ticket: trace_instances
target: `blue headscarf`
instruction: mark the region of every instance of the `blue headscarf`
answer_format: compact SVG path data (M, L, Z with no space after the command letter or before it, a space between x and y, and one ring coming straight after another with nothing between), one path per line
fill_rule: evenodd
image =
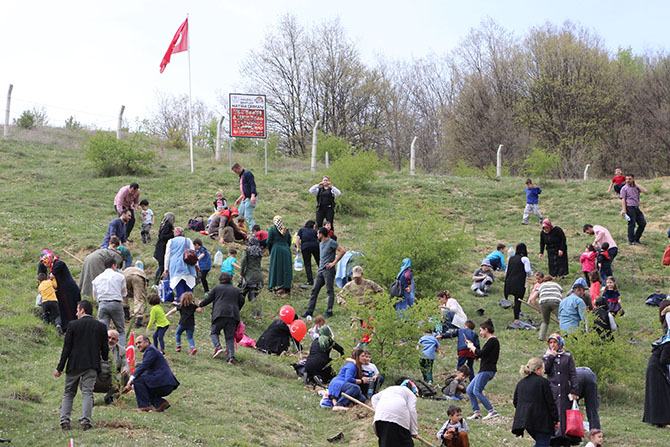
M412 262L410 258L403 259L401 269L399 273L396 277L397 280L400 280L404 287L410 287L410 291L403 290L403 299L395 305L396 310L401 311L410 307L414 304L415 298L415 284L413 275L411 279L411 284L407 284L404 278L404 274L407 270L412 268Z
M410 258L403 258L401 268L399 273L396 277L396 279L400 279L401 275L406 271L404 270L411 269L412 267L412 262Z
M418 395L418 390L416 386L411 380L407 379L403 381L400 386L409 388L415 395Z
M581 277L577 279L576 279L571 288L571 290L574 290L576 285L579 284L581 284L584 288L588 290L589 287L588 286L585 279Z

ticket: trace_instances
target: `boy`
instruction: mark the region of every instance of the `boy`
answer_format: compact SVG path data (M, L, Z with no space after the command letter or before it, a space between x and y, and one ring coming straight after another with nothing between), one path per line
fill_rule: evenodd
M145 243L151 242L150 230L154 223L154 214L152 210L148 208L149 203L145 198L139 204L142 210L141 214L142 218L141 230L142 242Z
M498 243L495 250L485 257L489 260L492 270L496 271L497 270L506 271L505 259L503 250L507 247L502 243Z
M240 216L237 217L237 225L240 231L247 233L248 231L246 224L246 222L245 217L240 215Z
M601 284L605 284L608 276L613 276L611 265L611 259L608 251L609 247L609 243L605 242L601 246L601 250L597 257L598 270L600 274L601 280Z
M200 272L199 275L200 280L203 286L204 293L209 293L209 288L207 280L207 276L212 267L212 260L211 255L208 250L204 247L201 239L196 237L193 241L194 247L198 257L198 264Z
M42 298L42 318L45 323L55 325L58 331L59 335L63 334L61 326L61 321L57 298L54 290L57 289L57 282L54 277L49 281L45 273L38 273L38 291Z
M369 378L369 384L361 384L361 392L369 398L380 389L384 381L384 376L380 375L379 371L375 364L371 362L371 352L365 349L361 355L360 354L361 367L364 376Z
M234 276L234 272L235 268L241 268L236 259L237 251L235 248L230 248L228 252L228 257L223 261L221 269L221 273L228 273L232 276Z
M132 266L133 257L129 249L125 246L120 244L120 240L116 236L112 236L110 239L109 247L118 251L125 262L124 269Z
M445 395L449 398L453 400L463 400L464 398L462 395L466 388L465 382L470 374L470 368L466 365L462 365L459 369L456 374L448 377L445 386L442 390Z
M474 378L474 370L473 368L475 356L473 352L468 349L466 341L467 340L471 341L478 350L480 348L479 337L474 331L475 327L475 323L470 319L465 322L464 328L458 330L457 339L457 352L458 358L457 369L460 371L463 366L467 363L469 370L469 377L471 382Z
M267 244L268 232L264 231L261 231L261 226L257 224L253 226L252 231L257 239L258 239L262 248L265 249L267 248Z
M417 349L421 349L420 368L423 376L423 380L431 384L433 379L432 372L435 357L440 345L438 340L432 333L432 329L426 329L423 336L418 341Z
M491 263L486 257L482 262L480 267L474 273L472 278L474 283L471 286L471 290L477 295L481 297L488 296L488 292L490 288L494 281L494 276L491 270Z
M621 189L625 183L626 177L622 175L622 171L620 168L616 168L614 177L612 178L611 182L607 191L608 193L614 189L614 192L619 196Z
M526 189L527 203L524 210L522 224L527 226L528 222L528 218L531 212L536 215L540 219L540 223L544 220L538 208L539 196L542 192L541 188L534 186L531 179L529 178L525 181Z
M447 411L448 419L437 434L436 437L442 442L441 447L469 447L468 428L466 421L461 416L461 408L456 406L450 406Z

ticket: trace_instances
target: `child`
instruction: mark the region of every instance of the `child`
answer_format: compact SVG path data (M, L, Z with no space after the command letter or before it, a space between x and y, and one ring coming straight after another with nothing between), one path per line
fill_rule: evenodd
M181 352L181 335L185 330L190 347L189 355L195 355L197 351L193 335L194 335L195 323L195 312L201 312L202 308L197 307L194 303L194 296L192 292L186 292L182 294L180 304L172 303L177 306L172 309L166 314L166 318L178 311L180 312L180 318L176 333L176 352Z
M257 224L253 226L252 231L263 249L267 248L267 246L268 232L264 231L261 231L260 225Z
M615 316L619 315L623 316L624 314L620 301L620 295L617 287L615 278L612 276L608 276L605 282L606 286L602 296L607 299L607 306L609 311Z
M423 380L432 385L432 371L436 353L439 349L440 344L437 338L433 334L431 329L426 329L423 336L418 341L417 349L421 349L420 368L423 376Z
M585 447L602 447L604 439L603 438L603 434L602 430L598 429L591 429L589 435L589 443L586 444Z
M600 297L596 300L593 312L594 316L593 328L603 341L607 342L613 340L612 332L618 329L612 313L609 312L607 299L604 297Z
M244 216L241 215L237 217L237 225L240 231L247 233L248 231L246 224L246 221Z
M492 270L494 271L498 270L502 271L506 271L506 268L504 254L505 244L501 243L498 243L495 250L485 257L490 261Z
M211 255L208 250L204 247L201 239L196 237L193 241L194 248L197 254L198 258L198 264L200 272L199 275L200 280L202 283L205 294L209 292L209 288L207 280L207 276L212 267L212 260Z
M148 301L151 306L150 319L147 325L147 334L151 332L151 328L154 322L156 323L156 329L153 334L153 342L155 347L158 348L160 342L160 349L161 353L165 354L165 349L164 336L169 327L169 322L161 305L160 299L158 293L153 293L148 296Z
M598 266L598 270L600 274L601 283L605 283L607 278L613 275L611 267L611 259L608 251L609 247L609 243L605 242L601 245L601 250L597 257Z
M528 299L528 303L534 306L534 302L539 299L539 288L545 276L543 272L539 271L534 274L536 282L532 289Z
M151 242L151 238L150 231L154 223L154 214L152 210L148 208L149 203L145 198L139 204L142 210L141 214L142 218L141 230L142 242L145 243Z
M213 203L214 207L215 214L216 213L219 207L227 208L227 203L225 198L224 197L223 192L220 188L219 190L217 190L215 195L216 199Z
M591 285L589 291L592 302L592 305L595 309L596 303L596 299L600 296L601 286L600 275L598 271L592 271L590 274Z
M592 244L585 245L585 252L581 255L579 260L582 265L582 271L586 280L588 288L591 285L590 280L590 272L596 270L595 261L596 263L597 252L595 248Z
M618 197L623 186L625 182L626 176L622 175L622 171L620 168L616 168L614 177L613 177L611 182L607 191L609 193L613 188Z
M473 274L473 283L471 286L471 290L477 295L481 297L488 296L488 292L495 279L491 267L491 263L486 257L482 262L480 267Z
M109 244L109 248L113 248L119 252L125 263L124 269L132 266L132 262L133 258L131 253L129 249L121 244L119 239L115 236L111 236Z
M334 239L332 240L337 241L337 237L334 233L331 222L327 221L325 221L323 225L329 232L329 238Z
M467 365L470 371L469 372L470 381L474 380L474 368L473 370L475 356L473 352L468 349L466 342L467 339L472 342L478 349L480 348L479 337L474 331L475 327L475 323L470 319L465 322L465 327L458 330L457 341L457 351L458 359L457 368L460 372L462 366Z
M320 315L319 315L313 319L314 326L308 330L308 333L312 339L313 340L315 340L319 338L319 331L322 327L326 325L326 322L324 317Z
M361 367L363 373L363 377L369 377L369 383L365 384L361 384L361 390L363 395L368 397L369 400L381 387L384 382L384 376L380 375L379 371L375 364L371 362L371 354L369 350L364 350L360 357Z
M461 395L466 389L465 383L470 375L471 369L466 365L462 365L455 374L448 377L446 381L445 386L441 391L449 398L455 400L462 400L465 398Z
M441 446L444 447L469 446L468 432L469 430L466 422L461 415L462 411L460 407L456 406L450 406L447 411L448 419L437 434L436 438L442 441Z
M526 189L527 202L523 214L523 218L522 225L528 225L528 218L531 212L536 215L540 219L540 223L544 220L539 210L538 201L539 203L539 196L542 192L541 188L534 186L531 179L529 178L525 181Z
M234 276L234 268L241 268L236 259L237 251L235 248L230 248L228 252L228 257L223 261L221 269L222 274L224 272L228 273L232 276Z
M61 321L57 298L54 290L57 289L57 282L55 278L49 279L45 273L38 273L38 291L42 298L42 318L45 323L55 325L60 336L63 334L61 325Z

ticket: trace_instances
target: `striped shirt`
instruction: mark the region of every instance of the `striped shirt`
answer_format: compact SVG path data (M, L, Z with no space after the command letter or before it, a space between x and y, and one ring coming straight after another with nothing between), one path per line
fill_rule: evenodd
M561 287L558 283L551 281L541 283L539 290L539 301L540 303L551 300L560 302L563 297L563 291Z

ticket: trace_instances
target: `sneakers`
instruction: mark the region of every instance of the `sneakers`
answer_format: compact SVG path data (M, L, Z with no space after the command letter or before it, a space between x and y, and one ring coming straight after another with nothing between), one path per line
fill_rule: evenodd
M526 221L522 221L522 223L520 224L524 225L528 225L528 222Z
M481 420L487 420L495 418L499 416L499 414L494 410L490 412Z
M332 401L327 397L329 396L324 396L319 404L320 408L332 408L333 406Z
M476 412L472 415L466 418L468 420L475 420L482 419L481 413L477 412ZM488 415L487 416L488 418Z
M67 431L71 430L71 426L70 422L64 422L60 424L61 428L63 431Z
M212 356L212 358L215 358L220 355L223 351L224 350L220 347L218 348L216 348Z
M194 355L197 353L197 348L193 347L192 349L191 347L189 354L193 356Z
M181 352L182 350L181 346L176 346L176 352Z
M327 310L324 315L324 318L329 318L333 316L332 310Z
M83 431L87 431L91 429L92 427L92 426L89 422L83 421L85 422L81 422L81 424L80 424Z
M311 320L312 314L310 312L306 311L301 315L301 318L306 319L309 317L310 321Z
M487 296L487 294L481 290L479 289L478 288L475 292L477 296L483 297Z

